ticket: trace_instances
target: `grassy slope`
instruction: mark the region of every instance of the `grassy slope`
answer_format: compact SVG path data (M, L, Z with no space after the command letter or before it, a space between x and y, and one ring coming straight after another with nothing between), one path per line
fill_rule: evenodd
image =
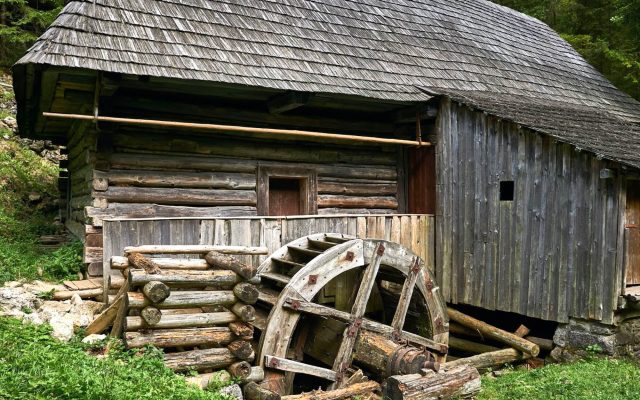
M52 338L46 326L23 325L15 319L0 318L0 399L37 399L130 400L158 399L221 400L225 399L222 395L188 386L185 381L163 365L160 351L148 348L142 355L136 355L118 348L118 342L111 342L111 348L106 357L97 358L84 353L88 346L76 341L66 344Z
M483 388L478 400L539 399L574 399L607 400L640 399L640 367L628 361L604 359L594 359L566 365L550 365L543 368L531 371L514 371L498 378L483 378Z

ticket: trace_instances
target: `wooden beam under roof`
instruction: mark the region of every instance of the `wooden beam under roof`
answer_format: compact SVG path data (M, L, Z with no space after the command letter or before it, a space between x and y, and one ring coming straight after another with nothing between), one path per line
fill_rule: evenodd
M306 105L313 96L313 93L289 91L273 97L267 102L267 106L271 114L280 114Z

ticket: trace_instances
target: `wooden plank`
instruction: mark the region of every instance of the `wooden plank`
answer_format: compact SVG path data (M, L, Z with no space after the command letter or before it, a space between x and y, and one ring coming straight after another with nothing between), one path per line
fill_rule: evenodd
M253 190L234 190L200 189L167 188L145 187L122 187L110 186L107 190L98 194L94 194L94 197L100 197L112 202L137 203L154 203L168 205L189 205L196 206L200 205L217 206L256 206L256 192Z
M164 171L124 170L109 170L105 175L103 179L107 179L110 186L127 186L150 187L203 188L220 189L239 190L254 189L256 186L256 181L255 174L244 173L218 172L214 173L208 172L186 172Z
M414 289L421 267L424 267L424 264L420 263L420 261L417 257L414 262L414 267L410 270L409 274L406 278L402 288L394 316L391 325L394 331L401 332L404 326L406 316Z
M332 370L307 364L300 362L283 358L267 355L265 355L265 366L278 370L309 375L332 381L336 381L336 372L332 371Z
M143 245L141 246L133 246L125 247L124 251L128 253L153 254L151 253L164 254L205 254L213 251L225 254L259 255L268 253L268 249L263 247L241 246L192 245Z

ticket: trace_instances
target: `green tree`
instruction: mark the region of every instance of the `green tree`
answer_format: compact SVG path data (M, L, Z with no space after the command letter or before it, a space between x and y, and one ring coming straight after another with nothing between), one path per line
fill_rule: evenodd
M0 66L5 67L9 66L17 60L35 40L51 23L60 11L65 2L64 0L0 0Z
M494 0L499 3L540 19L562 35L584 58L604 75L615 85L640 101L640 0Z

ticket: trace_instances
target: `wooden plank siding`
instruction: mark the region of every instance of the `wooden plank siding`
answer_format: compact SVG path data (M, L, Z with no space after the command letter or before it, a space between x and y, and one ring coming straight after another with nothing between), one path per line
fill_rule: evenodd
M144 245L187 245L192 244L266 246L271 253L298 238L316 233L337 233L369 238L389 240L400 243L421 257L433 269L435 262L434 234L435 226L434 217L430 215L342 215L338 216L253 217L186 219L149 219L105 220L103 224L103 277L121 273L116 270L111 270L109 261L113 255L123 255L125 247ZM256 266L268 256L245 256L244 262L253 262Z
M445 99L442 103L437 123L437 194L436 231L437 273L446 301L521 314L537 318L565 322L571 317L590 319L611 323L622 288L624 266L622 253L619 249L621 227L624 223L624 207L622 203L623 177L602 179L599 172L609 164L592 155L533 132ZM500 201L500 183L513 181L513 200Z
M114 131L104 131L100 134L109 143L100 154L106 159L103 170L89 170L89 181L98 182L90 191L85 191L86 223L98 227L104 218L191 217L225 217L258 215L257 172L260 166L287 169L307 169L317 176L317 194L318 214L394 214L405 208L403 194L400 189L405 186L398 174L401 155L396 146L318 143L308 142L302 146L299 142L264 140L249 137L235 138L222 134L199 134L184 132L147 132L124 126Z

